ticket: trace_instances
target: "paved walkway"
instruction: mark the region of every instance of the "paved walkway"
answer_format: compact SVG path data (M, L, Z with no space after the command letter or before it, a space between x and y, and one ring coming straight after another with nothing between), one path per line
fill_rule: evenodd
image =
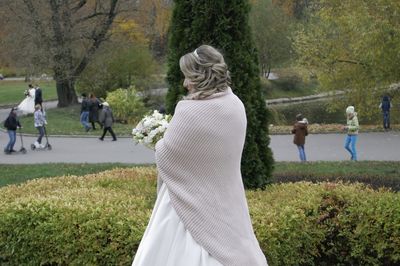
M51 151L30 151L30 144L35 141L35 137L23 137L25 147L28 151L27 154L20 154L6 155L0 151L0 163L15 164L26 164L55 162L78 163L86 162L91 163L116 162L124 163L143 164L154 163L154 152L141 145L135 145L130 138L119 138L117 142L112 142L110 138L102 142L96 138L62 137L51 137L49 141L53 148ZM360 133L357 145L359 160L379 160L400 161L400 132L385 132L383 133ZM308 161L333 161L348 160L350 156L347 151L343 148L345 136L344 134L316 134L307 136L305 149ZM298 161L298 154L297 147L292 143L293 135L273 135L271 138L271 146L276 161ZM0 131L0 141L1 151L8 141L8 135L4 132ZM45 109L56 108L57 101L44 102ZM0 109L0 118L6 118L9 112L9 109ZM21 146L19 135L14 149L19 149Z
M30 151L30 144L34 142L35 137L23 137L25 146L28 150L27 154L20 154L6 155L0 152L0 163L15 164L24 164L58 162L75 163L95 163L112 162L141 164L154 163L154 152L140 145L135 145L130 138L119 138L117 142L112 142L110 137L102 142L96 138L51 137L49 140L53 148L51 151ZM365 133L359 135L359 140L357 144L359 156L359 160L381 160L400 161L400 136L399 132L388 132L386 133ZM331 161L348 160L349 156L347 152L343 147L345 135L341 134L317 134L308 136L305 148L307 156L309 161ZM271 146L276 161L298 161L298 155L296 146L292 142L292 135L275 135L271 137ZM4 132L0 132L0 143L2 147L6 145L8 138ZM18 136L15 149L20 149L20 140Z

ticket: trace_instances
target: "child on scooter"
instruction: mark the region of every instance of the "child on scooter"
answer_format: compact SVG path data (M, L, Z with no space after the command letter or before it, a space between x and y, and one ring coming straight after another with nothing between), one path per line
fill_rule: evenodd
M3 151L7 154L11 154L12 152L16 152L13 148L15 144L16 140L16 133L17 127L21 129L21 125L17 118L16 108L12 108L9 115L5 121L4 126L7 130L9 137L9 141L7 145Z
M39 133L38 139L36 140L34 144L36 148L44 148L46 147L42 144L41 143L42 139L45 134L45 130L44 127L47 123L40 104L37 104L35 107L34 118L34 125L37 129Z

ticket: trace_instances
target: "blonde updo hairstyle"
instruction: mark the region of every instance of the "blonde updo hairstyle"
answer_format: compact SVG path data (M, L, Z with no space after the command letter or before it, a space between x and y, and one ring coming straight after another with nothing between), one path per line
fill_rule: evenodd
M184 99L196 100L200 100L219 92L225 91L230 86L230 75L222 54L218 50L211 46L207 45L202 45L193 52L186 54L180 58L179 65L180 63L180 69L191 86L189 93Z

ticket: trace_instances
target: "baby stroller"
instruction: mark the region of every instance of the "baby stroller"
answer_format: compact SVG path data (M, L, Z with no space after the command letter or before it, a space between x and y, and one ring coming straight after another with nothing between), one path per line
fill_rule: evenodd
M46 128L47 127L43 126L46 140L46 144L40 144L36 141L32 144L31 145L31 150L52 150L52 147L49 142L47 133Z

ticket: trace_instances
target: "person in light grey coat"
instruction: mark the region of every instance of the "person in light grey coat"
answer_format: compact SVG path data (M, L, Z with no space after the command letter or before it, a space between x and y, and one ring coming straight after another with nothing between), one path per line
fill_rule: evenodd
M110 108L108 103L107 102L103 102L102 104L103 108L100 114L100 118L99 120L100 122L103 126L103 132L102 136L99 138L102 142L104 139L104 137L107 132L108 131L109 131L113 139L112 141L116 141L117 139L115 134L112 129L112 124L113 126L114 119L111 108Z

